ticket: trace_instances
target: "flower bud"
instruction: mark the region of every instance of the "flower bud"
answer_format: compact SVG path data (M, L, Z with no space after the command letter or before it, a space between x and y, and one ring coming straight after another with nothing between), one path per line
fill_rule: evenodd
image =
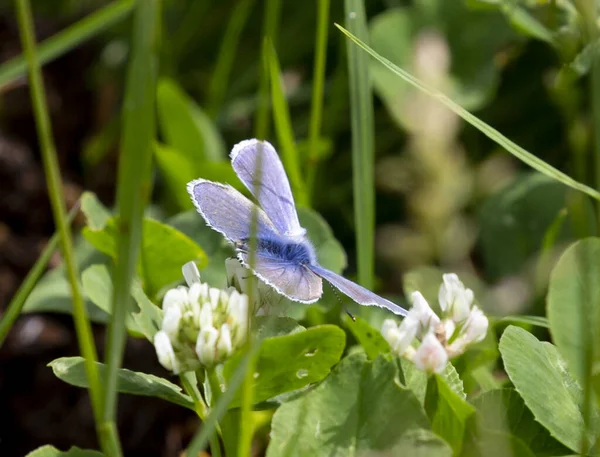
M444 347L436 337L433 332L428 332L425 336L420 346L416 351L413 357L413 361L419 369L428 373L441 373L444 369L448 361L448 355Z
M233 346L231 336L229 325L226 323L221 326L219 333L219 339L217 345L217 354L219 358L227 357L232 354L233 350Z
M420 292L417 291L412 293L411 297L412 301L412 307L409 311L408 315L414 317L419 322L425 330L435 328L439 325L440 319L431 308L426 300Z
M179 325L182 317L181 308L174 306L169 306L164 313L162 324L162 330L167 333L170 337L174 337L177 333L179 329Z
M443 283L440 287L438 297L439 303L442 310L447 315L451 316L456 323L462 323L468 318L471 307L473 303L474 297L472 290L466 289L463 283L461 282L456 274L452 273L443 275Z
M198 336L195 349L197 355L201 363L205 366L211 366L215 363L216 349L216 344L219 333L214 327L209 327L201 330Z
M416 319L408 315L399 326L393 319L386 319L383 324L381 332L384 338L389 344L393 352L394 352L400 356L404 355L406 351L410 346L416 335L419 328L420 324Z
M171 342L168 335L165 331L159 331L154 336L154 344L159 362L164 368L173 372L176 374L179 373L179 364L174 352Z
M489 323L487 318L481 310L476 306L473 307L463 329L464 332L469 343L474 343L482 341L486 336Z

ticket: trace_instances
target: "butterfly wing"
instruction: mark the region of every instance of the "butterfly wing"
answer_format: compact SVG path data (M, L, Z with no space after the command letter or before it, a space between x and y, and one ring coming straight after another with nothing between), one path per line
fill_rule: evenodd
M272 223L262 210L236 190L230 186L201 179L188 182L187 189L197 209L208 225L221 234L230 241L234 243L249 239L251 234L252 214L256 210L257 220L257 234L259 238L264 236L269 237L274 236L276 231Z
M276 151L269 142L252 139L243 141L234 146L231 153L232 166L240 179L257 200L280 234L289 237L300 237L305 235L306 230L300 226L293 197L288 179L283 166Z
M322 281L320 277L305 266L300 264L295 264L289 261L277 260L262 256L258 250L252 269L257 276L264 282L275 289L278 293L294 301L305 303L313 303L321 297L322 293ZM249 268L248 261L248 257L246 253L239 253L239 258L244 265Z
M318 265L313 264L308 266L313 272L327 281L353 300L362 305L373 306L378 306L389 310L398 315L406 316L408 311L388 300L383 298L363 287L333 272Z

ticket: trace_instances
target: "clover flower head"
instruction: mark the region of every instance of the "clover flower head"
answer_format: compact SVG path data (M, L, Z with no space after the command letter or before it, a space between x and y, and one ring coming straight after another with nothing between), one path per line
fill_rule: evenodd
M483 311L474 304L474 293L464 286L456 274L443 274L443 281L439 290L438 299L442 313L441 317L434 312L420 292L415 292L411 295L412 307L400 325L390 318L384 321L381 332L395 354L413 361L418 368L428 373L438 373L442 371L449 359L464 353L469 346L485 339L489 323ZM414 345L415 341L420 341L415 349Z
M231 287L226 290L217 289L200 282L199 274L187 270L186 279L190 277L194 278L189 287L181 286L168 290L163 299L163 318L161 328L154 338L154 344L160 364L175 374L204 367L210 367L222 362L246 342L249 329L249 315L248 296Z

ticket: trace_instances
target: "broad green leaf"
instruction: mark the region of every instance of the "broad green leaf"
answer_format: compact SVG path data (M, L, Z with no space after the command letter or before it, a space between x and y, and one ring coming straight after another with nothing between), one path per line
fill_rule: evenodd
M180 151L198 167L208 161L217 162L226 159L227 155L225 145L216 127L206 113L192 100L182 90L175 81L164 78L158 81L157 95L158 115L160 130L168 145Z
M256 316L253 320L253 324L257 334L257 338L262 339L288 335L290 334L299 332L305 330L305 328L298 324L297 320L287 317L265 316Z
M478 216L480 227L480 242L487 273L491 279L495 280L503 276L517 273L523 268L523 264L541 249L547 229L553 224L557 215L565 205L566 189L548 177L537 173L527 173L486 199L481 208Z
M537 421L545 427L553 437L573 451L578 451L584 428L584 420L580 408L583 398L583 393L579 384L565 368L565 364L554 345L541 342L527 331L510 325L504 332L500 341L500 347L505 369L516 389ZM591 445L596 441L596 436L590 433L586 438ZM598 411L594 411L593 423L597 422Z
M513 315L515 316L506 316L498 320L497 322L516 323L514 324L530 325L545 328L550 328L550 324L548 318L540 316Z
M599 201L600 193L588 186L575 180L514 143L498 131L469 112L444 94L430 87L376 52L338 24L335 24L344 34L386 67L408 83L439 101L505 149L519 159L536 170L572 188L580 191Z
M172 147L161 144L155 144L154 149L154 154L157 166L164 180L166 189L169 194L169 201L173 201L179 209L186 210L193 209L194 206L186 187L186 184L196 178L200 177L196 172L197 165L193 161L193 157Z
M332 366L339 361L345 347L345 334L339 327L332 325L324 325L282 336L262 340L255 366L254 402L259 403L281 394L301 388L311 383L320 381L327 376ZM226 380L230 380L244 355L238 354L225 363L223 373ZM233 407L240 406L239 392L229 406Z
M102 204L94 193L85 191L81 197L81 211L85 214L87 225L93 230L102 230L111 216L110 211Z
M373 451L360 453L360 457L391 457L395 456L426 457L449 457L453 455L451 447L444 440L434 433L426 429L412 428L401 434L399 441L393 447L390 451Z
M81 449L77 447L72 447L67 451L61 451L53 446L49 445L45 445L27 454L26 457L103 457L104 454L98 451Z
M193 410L194 407L192 399L187 395L183 393L180 387L162 378L149 374L123 369L118 369L118 382L117 386L118 392L135 395L155 397L163 399L170 402ZM84 367L84 360L80 357L64 357L54 360L48 364L52 369L55 375L63 381L74 386L86 388L89 386ZM105 365L97 362L96 364L99 371L99 374L102 380L105 374Z
M327 222L316 212L307 208L298 208L298 215L301 226L307 230L307 234L316 249L319 263L323 266L337 273L342 273L347 265L347 260L345 252L341 244L337 240Z
M171 284L182 279L181 266L190 261L196 261L199 268L203 268L208 260L203 250L187 236L170 226L149 218L144 219L143 232L142 250L138 264L138 270L146 289L153 294L157 292L163 287ZM83 228L83 233L87 240L100 251L116 259L116 234L118 221L114 218L107 220L105 229L95 231L88 227Z
M478 429L467 432L461 457L537 457L522 440L516 436L511 434L492 430L482 429Z
M394 381L398 373L396 363L389 358L380 357L374 361L368 361L364 353L356 353L345 358L322 383L306 394L279 407L273 417L267 457L322 455L367 455L371 452L388 451L399 445L408 431L417 428L430 428L425 413L414 394ZM413 437L406 441L414 441Z
M598 335L600 308L600 238L586 238L575 243L568 248L559 259L551 275L547 300L547 311L552 339L560 353L565 359L570 370L582 385L587 376L591 373L593 360L586 361L588 351L596 355L596 361L600 356L600 335Z
M363 348L369 359L372 360L376 359L380 355L390 351L390 347L386 340L382 336L380 331L375 329L364 319L359 316L355 316L355 320L351 320L349 316L345 316L344 322L346 326Z
M522 398L512 389L493 389L482 394L473 400L473 405L477 410L476 424L478 428L503 433L509 433L520 439L537 455L564 455L570 451L553 438L545 428L536 421L532 413L527 408Z
M463 437L469 417L476 411L466 400L464 396L456 393L446 380L445 378L439 375L434 375L428 379L425 401L425 407L431 422L432 430L450 444L456 455L460 453L463 443ZM451 381L456 389L458 374Z

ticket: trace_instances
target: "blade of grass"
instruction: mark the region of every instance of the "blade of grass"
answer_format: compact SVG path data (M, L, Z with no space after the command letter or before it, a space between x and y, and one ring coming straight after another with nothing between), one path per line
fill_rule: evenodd
M284 93L281 81L281 72L276 52L270 41L266 40L263 45L266 49L262 52L266 59L266 65L269 71L269 75L271 91L271 101L273 108L273 115L277 136L280 146L282 160L289 178L295 199L299 206L307 206L307 194L301 174L299 153L295 143L294 134L291 122L288 103Z
M10 302L0 321L0 348L20 313L27 298L44 272L52 256L57 249L60 239L60 235L57 230L50 239L35 264L29 272ZM67 223L69 227L79 210L79 202L71 209L67 219Z
M62 55L105 30L115 23L127 17L133 6L135 0L118 0L93 13L39 44L38 49L39 60L41 65L51 61ZM0 88L9 85L25 75L27 71L27 62L22 54L7 61L0 66Z
M520 160L538 171L572 188L580 191L599 201L600 193L588 186L575 180L537 157L516 144L495 129L466 110L442 93L428 86L384 57L380 55L358 38L340 25L335 24L337 28L361 48L394 73L416 88L438 100L466 121Z
M319 158L318 146L323 112L323 100L327 46L329 19L330 0L317 0L317 26L315 50L312 94L310 123L309 128L309 147L307 167L307 192L312 196L317 165Z
M374 183L374 139L373 98L369 75L369 57L349 42L347 48L348 60L349 86L351 111L353 181L354 197L354 209L356 232L358 283L369 289L373 287L375 206ZM368 35L363 0L345 0L345 10L346 22L349 29L364 41Z
M266 49L263 45L262 65L260 67L261 71L259 81L258 106L256 114L255 127L255 134L256 138L265 140L269 134L269 70L266 64L267 61L265 53ZM263 30L263 40L270 40L275 47L277 41L279 21L280 21L281 4L281 0L266 0L265 4Z
M90 386L90 398L97 426L99 426L101 414L102 388L96 366L97 354L90 323L87 314L79 284L71 234L67 220L60 173L47 104L39 59L37 53L30 0L16 0L17 19L25 57L27 61L30 83L30 91L43 164L54 220L58 229L67 275L72 291L74 322L81 354L85 360L85 367ZM102 449L106 455L111 456L111 451L116 445L118 449L118 437L104 433L97 427L98 436Z
M255 0L241 0L235 7L228 24L218 55L217 62L210 83L208 95L208 112L211 117L215 118L223 102L231 71L235 57L241 33L246 23Z
M158 69L158 54L160 42L160 22L161 0L137 0L134 16L131 49L122 114L123 124L117 183L118 225L117 250L118 254L113 279L113 312L108 328L106 351L106 368L103 427L114 428L117 404L117 371L121 365L126 338L125 318L130 308L132 299L130 289L138 258L142 239L143 214L151 189L151 161L155 136L155 100Z

